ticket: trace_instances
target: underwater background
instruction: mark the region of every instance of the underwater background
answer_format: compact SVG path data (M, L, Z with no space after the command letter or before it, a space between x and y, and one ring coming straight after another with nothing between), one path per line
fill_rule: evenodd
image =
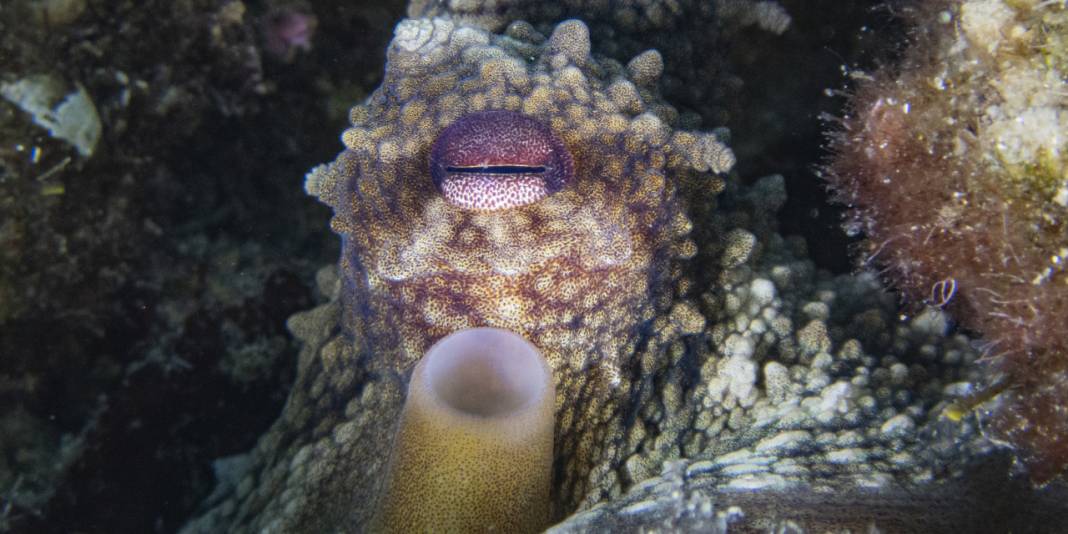
M405 16L435 16L481 3L301 0L183 0L179 1L5 0L0 5L0 436L0 532L322 531L304 519L267 520L234 481L257 468L290 461L297 447L245 458L271 430L307 367L297 362L315 337L289 317L334 303L340 244L326 199L310 170L358 143L340 138L353 119L352 106L394 90L382 81L394 28ZM1043 440L1008 432L984 435L971 411L1014 387L1011 370L981 371L973 360L992 353L978 330L958 327L956 317L914 297L888 266L868 261L867 234L841 198L849 186L826 180L846 142L834 136L849 119L851 94L879 68L903 60L926 11L906 2L821 0L710 2L606 2L610 9L634 8L641 18L669 5L703 13L671 38L655 25L628 33L591 25L592 57L609 57L619 65L645 48L659 48L665 74L653 96L642 92L641 110L670 103L674 127L709 132L733 152L734 168L698 170L716 176L717 201L693 194L696 248L689 261L716 265L689 278L714 287L693 311L668 304L677 349L747 363L748 368L704 366L698 356L675 356L646 387L673 391L675 377L697 391L716 372L725 377L718 399L747 408L765 397L785 342L737 341L731 304L733 287L750 287L779 257L816 282L796 284L796 318L779 337L798 339L794 364L831 369L781 397L806 394L832 402L826 390L846 381L863 390L848 366L879 368L872 382L887 381L878 410L842 400L829 426L878 429L899 453L950 436L947 447L907 466L939 464L923 476L949 477L980 463L984 490L930 505L930 513L965 518L974 508L990 532L1068 532L1062 485L1065 408L1058 389L1044 406L1058 422ZM528 34L509 26L513 40L544 41L556 24L585 9L578 1L523 12L523 2L485 2L487 11L454 20L502 34L510 5L532 22ZM643 466L616 466L623 481L554 501L556 520L620 496L646 477L657 476L668 457L658 452ZM776 436L739 434L720 449L702 442L692 459L725 455ZM842 364L856 337L865 351L895 353L894 362ZM562 530L629 529L635 525L595 518ZM674 523L679 530L728 526L740 516L709 514L718 523ZM642 454L658 447L652 428L669 415L649 416L649 438L635 438ZM698 407L679 436L697 427L741 424L702 421ZM797 447L844 450L864 448L841 440ZM925 515L926 496L902 504L903 514ZM814 516L827 511L828 502L797 497ZM1064 168L1046 162L1039 170L1068 183ZM1046 423L1020 415L1010 420L1032 428ZM1037 373L1060 373L1060 355ZM749 373L751 392L728 377ZM863 420L903 414L890 426ZM223 508L236 502L244 516L234 520ZM763 512L777 505L755 499L753 509ZM839 301L811 297L839 289ZM336 397L328 410L348 410ZM311 416L333 429L341 423Z

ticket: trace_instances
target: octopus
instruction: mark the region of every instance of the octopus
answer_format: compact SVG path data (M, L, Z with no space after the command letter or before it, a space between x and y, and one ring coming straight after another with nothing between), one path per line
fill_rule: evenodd
M814 269L800 242L778 236L769 222L785 197L782 176L768 176L745 188L725 177L735 159L718 134L679 128L680 114L658 95L664 59L656 50L642 51L625 63L592 54L589 29L581 20L562 21L546 36L524 22L513 23L499 34L455 20L422 18L401 21L388 51L382 87L352 110L339 157L307 174L305 189L335 210L330 226L343 240L339 264L321 270L318 283L328 302L290 318L290 330L304 343L292 392L278 420L249 453L218 463L219 487L183 532L359 532L368 528L384 478L410 371L431 345L456 330L492 326L517 333L540 348L551 369L556 392L551 507L557 532L641 528L841 528L939 531L962 525L1016 525L1005 511L1021 499L977 512L966 505L985 499L956 487L999 487L955 480L994 448L971 420L941 418L948 391L966 394L976 379L970 339L947 333L946 319L937 309L900 323L892 299L871 276L831 276ZM1058 508L1040 496L1026 498L1033 518Z

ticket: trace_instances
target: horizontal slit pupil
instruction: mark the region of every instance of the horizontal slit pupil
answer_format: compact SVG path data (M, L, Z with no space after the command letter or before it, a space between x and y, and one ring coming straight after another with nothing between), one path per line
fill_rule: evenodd
M546 172L545 166L502 165L496 165L494 166L472 166L468 167L458 166L448 166L444 169L449 173L495 174L534 174Z

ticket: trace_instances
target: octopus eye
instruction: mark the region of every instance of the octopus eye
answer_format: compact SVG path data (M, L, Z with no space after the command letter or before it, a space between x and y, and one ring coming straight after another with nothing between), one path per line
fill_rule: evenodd
M431 176L435 185L449 203L464 209L490 211L517 207L532 203L562 189L573 179L574 167L572 158L566 147L547 125L531 117L513 111L496 110L472 113L464 116L441 131L433 145L430 156Z

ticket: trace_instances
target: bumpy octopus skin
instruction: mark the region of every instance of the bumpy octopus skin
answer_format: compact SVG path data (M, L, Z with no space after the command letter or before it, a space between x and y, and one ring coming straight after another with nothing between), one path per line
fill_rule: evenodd
M557 387L557 475L561 490L560 506L568 507L582 492L588 469L602 455L607 422L618 418L628 388L619 386L653 316L664 313L673 300L671 282L678 274L672 263L696 252L675 183L681 179L701 180L700 172L725 171L734 162L730 152L711 135L672 131L660 117L648 111L640 90L620 71L603 86L597 75L601 67L589 55L590 43L585 25L576 21L562 23L541 47L540 58L528 64L508 40L486 41L487 35L439 21L402 24L390 53L385 88L355 112L354 126L343 137L348 149L324 174L324 186L336 175L330 193L323 187L323 199L337 210L334 225L344 239L341 265L343 324L378 357L399 371L409 368L437 338L466 327L493 326L515 331L540 347L553 369ZM428 151L440 131L483 110L510 110L538 120L561 138L574 163L573 183L536 203L487 213L457 208L432 186L427 174ZM463 61L449 69L435 69L420 39L448 39Z
M310 172L305 188L335 209L332 227L343 238L338 302L293 318L290 328L306 342L295 387L280 419L256 447L244 481L198 524L221 523L236 531L358 529L368 520L395 426L370 421L396 422L406 373L433 342L458 329L488 325L513 330L538 345L552 367L557 390L557 431L554 504L561 515L585 498L591 468L623 453L610 440L639 397L628 384L642 374L635 353L649 342L652 319L670 312L679 262L696 254L677 184L684 180L717 191L723 184L714 174L730 169L734 155L711 134L671 130L672 109L653 100L653 87L633 84L628 73L654 83L661 65L657 52L641 54L627 67L592 59L587 28L580 21L564 21L544 42L524 42L441 20L402 21L389 49L383 86L351 113L353 126L342 135L346 149L335 161ZM440 132L465 116L485 110L510 110L545 124L561 139L574 162L574 181L537 202L492 212L451 205L432 182L429 151ZM331 313L340 313L340 333L323 326Z
M511 329L534 341L544 350L564 383L572 372L602 369L608 379L618 375L620 356L633 353L639 325L654 316L658 301L670 301L671 259L692 256L695 247L687 238L690 227L676 191L677 174L726 169L732 161L729 151L707 134L672 132L662 119L645 111L638 88L621 76L604 92L598 91L580 66L592 63L585 26L577 22L563 23L546 44L543 59L529 67L516 57L496 57L503 49L486 46L470 29L450 30L448 22L403 24L398 32L452 32L453 41L476 40L463 54L468 61L443 73L394 76L388 71L383 90L354 112L356 125L343 136L348 149L332 166L321 171L334 190L321 189L323 200L335 207L334 227L344 238L342 262L344 324L373 348L398 347L397 366L408 368L436 338L462 328L485 325ZM518 208L486 213L456 208L433 188L427 172L428 150L439 131L469 113L485 109L515 110L545 123L562 138L575 161L574 184L538 202ZM403 63L403 41L391 48L391 65Z

